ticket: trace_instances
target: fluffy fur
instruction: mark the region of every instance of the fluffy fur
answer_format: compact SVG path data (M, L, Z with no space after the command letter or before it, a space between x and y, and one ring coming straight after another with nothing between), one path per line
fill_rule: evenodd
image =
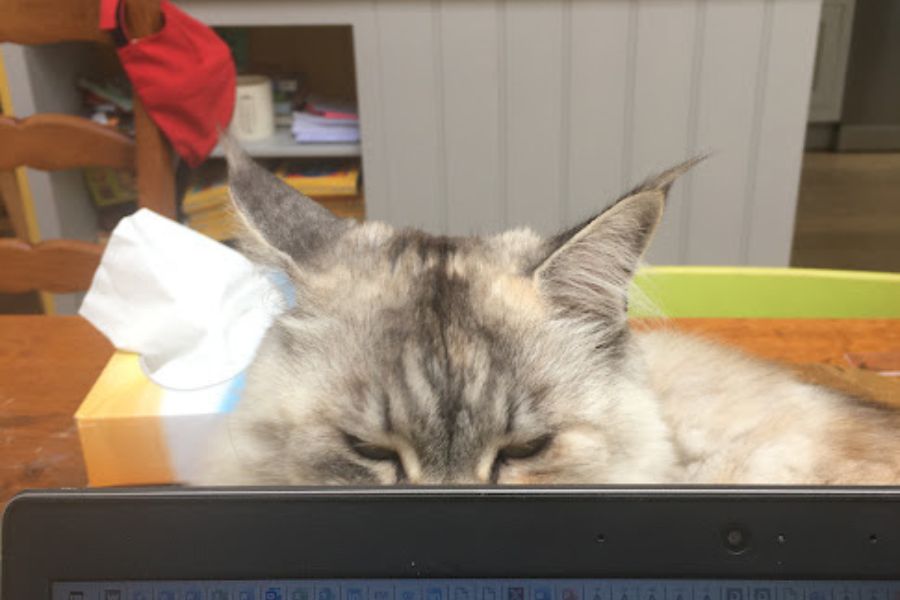
M232 196L245 228L244 250L255 260L288 273L296 288L298 304L271 327L250 370L244 397L211 447L207 471L196 483L210 484L667 483L900 483L900 415L794 380L779 368L712 344L669 331L638 333L627 328L625 290L662 212L666 190L689 163L645 183L595 218L547 240L523 229L485 238L449 238L372 223L356 225L337 219L308 199L298 195L232 148L229 154Z

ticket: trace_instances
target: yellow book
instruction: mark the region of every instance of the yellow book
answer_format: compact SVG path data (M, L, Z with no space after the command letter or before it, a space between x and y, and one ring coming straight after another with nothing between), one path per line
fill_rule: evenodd
M313 199L339 217L344 218L353 218L362 221L365 217L365 209L363 197L354 195L352 196L336 196L314 197Z
M230 199L227 185L225 183L201 189L192 190L186 193L183 200L183 209L186 214L190 214L230 204Z
M301 193L311 196L344 196L357 195L359 188L360 169L356 166L350 166L336 170L332 167L319 167L315 165L296 167L287 162L279 168L276 172L286 183Z
M226 207L221 209L204 211L189 216L186 223L188 227L196 231L219 241L224 241L234 239L237 231L237 221L231 209Z

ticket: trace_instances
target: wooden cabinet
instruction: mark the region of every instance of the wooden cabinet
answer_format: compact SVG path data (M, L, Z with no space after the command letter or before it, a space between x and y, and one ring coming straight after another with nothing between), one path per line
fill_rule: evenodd
M855 0L824 0L822 8L817 45L810 105L809 122L814 123L835 123L840 121L851 38Z

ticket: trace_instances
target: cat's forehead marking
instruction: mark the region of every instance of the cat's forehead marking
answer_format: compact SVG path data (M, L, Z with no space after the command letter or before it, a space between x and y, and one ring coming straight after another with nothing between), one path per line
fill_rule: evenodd
M448 263L449 259L469 244L468 239L444 236L433 236L417 230L405 230L395 234L387 243L386 248L387 257L393 270L403 267L412 268L419 270L429 270Z
M387 244L385 252L391 278L406 281L409 287L406 308L385 312L379 357L393 356L390 364L382 362L379 368L390 375L388 394L376 394L381 402L391 402L392 425L413 439L426 468L449 464L466 456L478 456L471 450L486 445L499 432L508 431L523 398L533 395L526 381L510 376L515 370L515 343L507 337L513 333L504 324L516 302L530 307L525 311L540 312L541 308L529 279L509 272L510 264L494 261L476 239L431 236L415 231L397 233ZM486 295L504 296L502 301L485 302ZM494 281L501 281L499 290L491 288Z
M364 223L352 230L357 238L372 245L382 243L388 239L393 233L393 228L385 223L376 221L369 221Z
M381 384L388 386L388 393L379 396L380 401L391 405L392 425L400 436L410 440L425 470L436 471L480 455L472 450L488 446L498 433L509 429L522 393L508 373L509 357L504 355L504 344L492 339L490 332L471 330L464 335L458 324L442 335L426 329L408 339L400 352L395 354L391 376Z
M455 253L449 256L444 266L447 277L450 277L466 278L469 274L469 260L464 256L458 253Z
M503 316L507 319L514 314L520 318L533 323L547 316L547 306L530 277L507 273L501 273L490 279L487 297L484 306L486 310L493 310L499 316Z

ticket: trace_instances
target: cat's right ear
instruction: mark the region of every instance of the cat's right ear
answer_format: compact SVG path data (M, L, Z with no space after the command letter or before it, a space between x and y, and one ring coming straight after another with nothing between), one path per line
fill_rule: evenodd
M547 244L546 254L534 271L533 275L536 286L554 307L571 317L609 324L624 324L626 319L628 287L643 254L662 215L668 190L677 177L685 172L703 158L698 158L681 164L643 183L599 215L549 240Z
M223 133L221 137L228 165L230 195L241 225L239 236L240 249L252 260L278 268L285 269L303 261L339 238L352 224L350 220L341 219L319 204L295 190L270 172L256 163L241 149L236 141Z
M662 215L665 198L663 191L653 190L639 192L624 197L605 212L572 231L561 234L567 238L548 256L534 272L534 282L541 293L558 310L570 317L609 324L624 324L626 316L628 286L643 253ZM550 248L557 243L551 240Z

